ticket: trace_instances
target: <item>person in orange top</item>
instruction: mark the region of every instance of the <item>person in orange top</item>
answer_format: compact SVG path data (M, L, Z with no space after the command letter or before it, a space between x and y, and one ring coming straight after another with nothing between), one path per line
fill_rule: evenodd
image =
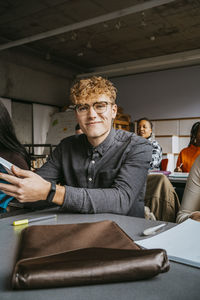
M184 148L179 154L175 170L173 171L178 172L190 172L190 170L195 160L200 154L200 122L197 122L193 124L191 131L190 138L190 142L187 148Z

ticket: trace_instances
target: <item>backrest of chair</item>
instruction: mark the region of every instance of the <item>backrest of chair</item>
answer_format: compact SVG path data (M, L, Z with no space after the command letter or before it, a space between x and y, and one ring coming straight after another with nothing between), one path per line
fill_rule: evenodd
M175 191L174 188L166 175L157 173L158 174L149 174L147 177L147 181L145 197L144 201L145 205L145 206L149 207L150 211L153 212L153 213L157 220L160 220L170 222L175 222L176 220L176 216L180 206L180 202L179 201L178 196Z
M161 169L162 171L166 171L167 169L168 162L168 158L164 159L162 159L161 164Z

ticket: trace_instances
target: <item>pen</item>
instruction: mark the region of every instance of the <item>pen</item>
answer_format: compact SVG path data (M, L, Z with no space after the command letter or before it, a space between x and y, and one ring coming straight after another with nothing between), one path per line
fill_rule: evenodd
M167 223L163 223L165 224L162 224L152 227L149 228L144 230L143 233L143 235L150 235L154 234L159 230L165 226L167 225Z
M181 168L183 165L183 163L181 163L179 167Z
M46 216L30 219L26 219L15 221L13 222L13 226L28 224L32 222L42 221L45 220L55 218L58 216L56 215L48 215L50 216Z

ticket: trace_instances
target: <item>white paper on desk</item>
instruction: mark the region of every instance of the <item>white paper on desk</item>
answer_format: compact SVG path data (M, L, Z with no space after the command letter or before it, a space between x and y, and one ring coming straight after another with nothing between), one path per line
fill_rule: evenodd
M161 248L166 250L170 260L194 266L200 268L200 222L195 221L190 218L182 223L164 232L152 237L143 240L135 241L138 245L148 249L157 248Z
M189 174L190 173L184 172L171 172L173 173L169 174L169 178L172 178L170 177L175 178L187 178Z

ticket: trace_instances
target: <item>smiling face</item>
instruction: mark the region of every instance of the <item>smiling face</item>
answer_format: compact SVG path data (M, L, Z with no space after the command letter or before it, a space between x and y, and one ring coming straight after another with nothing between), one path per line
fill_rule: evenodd
M141 120L138 125L137 129L137 133L138 135L143 137L147 139L148 138L151 136L152 132L151 124L146 120Z
M88 108L87 110L80 110L76 110L76 117L81 129L86 135L89 141L93 146L97 146L105 140L109 133L111 129L112 125L112 121L115 117L117 112L117 105L112 103L110 99L107 95L101 94L103 95L92 95L86 102L77 104L82 105L86 104ZM106 107L104 112L100 112L101 110L101 105L99 106L97 105L102 103L107 103ZM95 102L95 106L93 106L94 104Z

